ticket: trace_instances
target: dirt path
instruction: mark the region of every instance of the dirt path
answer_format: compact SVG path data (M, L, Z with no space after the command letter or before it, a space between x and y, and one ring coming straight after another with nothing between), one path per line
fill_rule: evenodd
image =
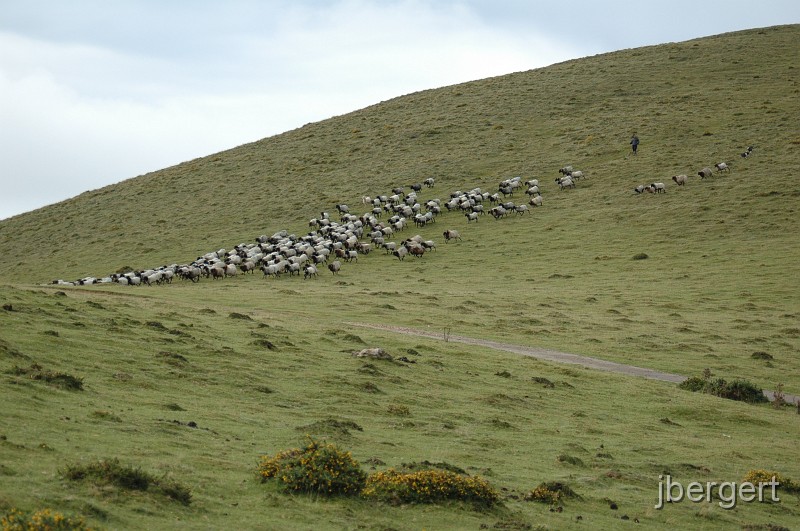
M668 382L677 383L683 382L687 377L682 375L654 370L590 357L535 347L529 347L513 344L449 334L421 330L391 325L352 322L346 324L360 327L387 331L402 334L486 347L553 362L576 365L598 370ZM800 397L784 393L784 400L790 403L800 403ZM765 390L764 394L770 401L774 400L774 392Z

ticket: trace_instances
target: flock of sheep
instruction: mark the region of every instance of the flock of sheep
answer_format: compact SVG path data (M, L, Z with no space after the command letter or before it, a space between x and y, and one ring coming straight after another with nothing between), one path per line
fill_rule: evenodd
M634 192L638 194L647 193L666 193L666 185L662 182L655 182L650 184L642 184L635 187ZM721 162L714 165L714 169L708 167L704 167L696 173L702 179L709 178L713 176L714 171L720 172L731 172L730 166L725 162ZM676 175L671 178L678 186L684 186L688 181L688 175L687 174ZM755 146L749 146L746 150L739 155L743 158L747 158L752 155Z
M176 278L197 283L202 279L221 279L261 271L265 278L283 275L316 278L320 269L326 267L335 276L345 263L357 262L360 257L378 249L402 261L409 255L419 258L437 248L435 242L417 235L400 240L398 236L412 223L419 228L435 222L443 212L460 212L465 216L467 224L476 223L487 213L497 220L513 215L522 216L543 203L538 179L523 180L521 176L500 181L497 192L492 193L475 188L465 192L460 190L453 191L446 202L436 198L424 201L418 196L423 187L434 188L434 178L410 185L407 194L403 187L394 188L390 194L373 197L363 196L361 202L366 211L359 216L352 214L347 204L335 204L339 217L338 222L326 211L309 221L310 232L300 237L283 230L270 236L262 235L256 238L254 243L241 243L230 249L220 249L206 253L190 263L166 265L148 269L116 273L103 277L85 277L74 281L54 280L52 284L69 285L85 285L115 283L125 285L169 284ZM585 172L566 166L557 170L561 176L554 179L560 190L575 188L577 180L586 178ZM635 187L635 193L662 193L667 190L663 182ZM446 243L461 240L459 230L447 229L442 233ZM507 198L522 189L528 197L527 203L517 204ZM688 176L677 174L671 179L679 186L685 185ZM712 168L704 168L697 173L701 178L712 177ZM731 171L727 163L717 163L716 171ZM752 145L741 156L746 157L752 153Z
M513 214L520 216L543 204L538 179L523 182L521 176L501 181L497 192L491 193L475 188L466 192L458 190L451 193L447 202L436 198L424 201L418 194L423 187L434 188L434 178L410 185L408 193L402 187L394 188L390 194L361 198L366 211L359 216L352 214L347 204L335 204L339 219L333 219L329 212L322 212L319 217L309 220L310 232L301 237L282 230L270 236L262 235L256 238L254 243L241 243L230 249L211 251L189 263L166 265L148 269L116 273L103 277L85 277L74 281L54 280L52 284L67 285L117 284L138 286L170 283L176 278L197 283L202 279L220 279L261 271L265 277L296 276L306 279L316 278L320 269L326 267L334 275L338 274L344 264L358 261L359 257L378 249L402 261L409 255L419 258L436 249L436 243L419 235L400 239L399 235L413 223L418 228L436 222L437 217L444 212L462 212L469 224L487 213L497 220ZM528 199L527 204L516 204L507 198L523 187ZM458 230L448 229L443 232L445 243L462 240Z

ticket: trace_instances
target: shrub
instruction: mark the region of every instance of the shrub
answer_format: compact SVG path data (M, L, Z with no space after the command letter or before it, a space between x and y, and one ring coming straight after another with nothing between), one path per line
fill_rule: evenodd
M349 452L342 451L335 444L321 443L310 438L308 443L303 449L292 449L281 452L272 457L264 455L257 470L263 481L277 480L283 488L291 492L300 492L327 495L354 495L360 492L366 482L366 473L362 471L358 462L354 460Z
M492 506L498 503L499 495L489 482L480 477L456 473L448 470L434 469L419 470L412 472L401 472L391 468L385 471L376 472L370 475L362 493L364 497L377 499L392 503L435 503L445 501L462 501L484 506Z
M566 484L559 482L543 482L524 496L525 500L543 503L556 504L565 498L578 498L579 496Z
M0 518L0 528L3 531L74 531L89 530L90 528L86 526L85 520L81 517L68 517L58 512L54 512L47 508L39 510L29 514L13 508Z
M729 399L751 403L757 403L766 402L767 398L763 395L763 391L754 384L745 380L736 380L729 382L721 378L717 378L713 379L709 377L705 378L691 377L679 384L679 388L695 392L702 392Z
M777 472L764 470L765 469L755 469L750 471L743 477L743 482L748 482L757 485L760 483L766 483L771 482L774 477L779 486L777 488L789 493L800 493L800 484Z

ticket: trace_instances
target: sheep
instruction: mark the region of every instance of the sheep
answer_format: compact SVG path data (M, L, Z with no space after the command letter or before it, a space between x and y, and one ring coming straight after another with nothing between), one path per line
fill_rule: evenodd
M348 205L344 204L336 204L335 207L339 213L340 215L349 213L349 209Z
M741 153L741 157L744 158L746 158L750 156L751 155L754 148L754 146L748 146L748 147L745 151Z
M420 192L422 188L422 183L415 183L408 186L415 192Z
M309 278L313 276L315 278L317 278L317 269L315 265L311 264L307 264L304 269L304 280Z
M638 194L640 194L646 191L650 188L649 187L645 185L639 185L634 188L634 192Z
M720 172L725 171L730 172L730 168L725 162L722 162L715 164L715 168Z
M335 260L335 261L329 264L328 263L328 268L332 273L334 275L338 274L341 268L341 263L337 260Z
M528 188L525 193L530 196L531 195L540 195L540 191L538 185L535 185Z
M477 223L479 215L477 212L467 212L466 211L465 216L467 218L467 222L474 221Z
M279 268L277 264L271 264L269 265L263 265L261 268L265 278L270 277L268 276L273 276L277 277L280 273Z
M413 245L408 247L408 253L417 258L418 258L424 255L425 251L425 247L424 247L420 245Z
M399 246L392 254L402 261L408 253L409 251L407 247L405 246Z
M435 179L432 177L428 177L430 178L425 179L423 183L426 187L430 188L434 187L435 183Z
M565 176L570 174L573 170L573 167L571 166L565 166L558 170L558 172Z
M435 251L436 249L436 245L434 241L432 240L426 240L422 242L422 246L428 251Z
M525 186L531 187L540 185L538 179L532 179L524 182Z
M238 267L234 264L227 264L223 269L225 278L226 277L232 276L236 276L238 272Z
M497 206L490 209L490 214L497 220L503 217L507 214L507 209L500 205Z
M579 179L584 177L584 173L581 171L573 171L568 174L568 176L575 180Z
M672 179L678 186L682 186L686 184L688 177L687 175L676 175L672 177Z
M541 206L542 206L542 197L543 196L540 195L536 196L532 196L529 201L529 204L534 207Z
M698 175L703 179L707 177L712 177L712 172L711 168L706 167L704 168L698 172Z
M652 183L650 186L653 192L658 193L666 193L666 188L664 183L659 182L657 183Z
M461 241L462 239L459 232L456 230L448 229L443 232L443 235L445 239L446 244L447 243L452 239Z
M527 205L522 204L514 207L514 211L520 215L524 215L527 211L528 213L528 209Z
M568 187L572 188L576 188L573 180L569 177L564 177L562 178L556 178L555 181L559 186L561 191L562 190Z

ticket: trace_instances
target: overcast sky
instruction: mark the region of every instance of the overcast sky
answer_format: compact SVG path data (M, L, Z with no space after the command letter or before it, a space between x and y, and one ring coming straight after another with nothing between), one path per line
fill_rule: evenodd
M0 220L116 182L250 142L412 92L546 66L560 61L628 48L679 41L737 30L800 22L799 0L686 0L598 1L448 0L170 0L5 0L0 11Z

